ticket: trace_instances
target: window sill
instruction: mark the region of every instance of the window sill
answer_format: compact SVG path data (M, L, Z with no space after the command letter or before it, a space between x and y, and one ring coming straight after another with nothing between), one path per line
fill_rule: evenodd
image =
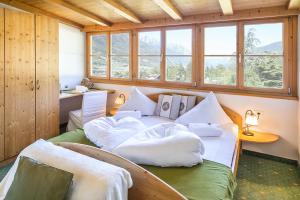
M253 89L249 90L245 90L233 88L219 87L193 87L192 85L188 85L179 83L169 82L155 82L136 80L137 81L125 80L112 80L102 79L91 77L90 78L94 83L98 83L115 84L122 85L139 86L146 87L163 88L168 89L181 90L199 92L203 92L212 91L217 93L226 94L237 95L250 96L268 98L284 99L291 100L298 100L298 96L296 95L290 95L282 93L276 92L254 91Z

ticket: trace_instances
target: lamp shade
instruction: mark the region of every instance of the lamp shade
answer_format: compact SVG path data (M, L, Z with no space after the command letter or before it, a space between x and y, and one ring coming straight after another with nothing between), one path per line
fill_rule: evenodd
M246 115L245 123L246 125L250 125L253 126L258 125L258 119L256 115L254 114L248 114L250 115Z
M124 104L125 102L125 95L123 94L121 94L116 98L115 103L115 104L120 105Z

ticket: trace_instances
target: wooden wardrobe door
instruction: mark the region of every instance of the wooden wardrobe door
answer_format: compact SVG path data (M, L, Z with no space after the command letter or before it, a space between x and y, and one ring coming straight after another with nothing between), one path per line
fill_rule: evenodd
M24 148L35 141L35 42L34 15L28 13L5 9L5 159L16 155Z
M55 136L59 134L59 79L58 52L59 54L58 45L58 21L54 19L45 16L37 15L36 18L36 139L42 138L47 139Z
M0 9L0 161L3 160L4 160L4 101L4 89L5 85L4 78L4 9Z

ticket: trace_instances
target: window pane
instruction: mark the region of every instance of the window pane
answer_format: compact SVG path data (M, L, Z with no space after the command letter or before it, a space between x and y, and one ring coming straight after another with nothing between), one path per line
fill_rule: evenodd
M129 47L130 49L129 42L129 33L114 33L116 34L111 34L111 62L110 60L111 64L110 63L111 69L111 77L114 78L129 78Z
M107 60L105 56L100 56L96 55L98 56L92 56L90 57L91 67L91 75L93 76L102 77L106 77L107 72L106 69L107 71L106 65L107 67Z
M204 83L208 84L227 85L236 85L236 56L222 56L224 57L218 56L205 56L204 67L205 65L204 72L204 77L205 75Z
M111 77L114 78L129 78L129 56L111 56Z
M244 72L245 86L249 87L272 88L279 88L277 89L283 88L283 56L245 56L244 61Z
M161 53L161 32L159 31L153 31L149 32L139 32L138 35L139 40L138 51L138 55L160 55Z
M269 24L261 24L245 25L244 46L244 51L246 55L279 55L283 55L283 24L281 23L273 23Z
M166 71L167 71L166 75L166 79L167 81L186 82L191 82L192 80L192 57L190 56L166 56Z
M129 33L118 33L116 34L111 34L111 55L129 55Z
M236 26L226 26L222 27L206 27L204 31L205 37L204 41L205 55L234 55L236 54L237 44L236 40L237 30Z
M192 53L192 29L183 29L181 30L167 30L166 33L166 55L191 55Z
M95 54L99 55L100 54L104 56L106 55L107 40L107 36L102 34L103 35L92 35L91 38L91 54L93 55L97 55Z
M138 77L140 78L138 79L151 80L160 80L160 63L161 57L159 56L139 56L138 59L139 73Z

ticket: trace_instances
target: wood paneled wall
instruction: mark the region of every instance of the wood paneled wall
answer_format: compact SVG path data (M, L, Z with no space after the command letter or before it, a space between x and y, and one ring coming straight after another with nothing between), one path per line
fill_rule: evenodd
M3 160L4 158L4 107L5 103L4 98L4 89L5 85L4 78L4 9L0 9L0 160Z
M50 18L46 16L37 15L36 18L36 139L42 138L47 139L54 136L58 134L59 130L59 83L58 76L59 78L58 65L58 21L54 19Z

